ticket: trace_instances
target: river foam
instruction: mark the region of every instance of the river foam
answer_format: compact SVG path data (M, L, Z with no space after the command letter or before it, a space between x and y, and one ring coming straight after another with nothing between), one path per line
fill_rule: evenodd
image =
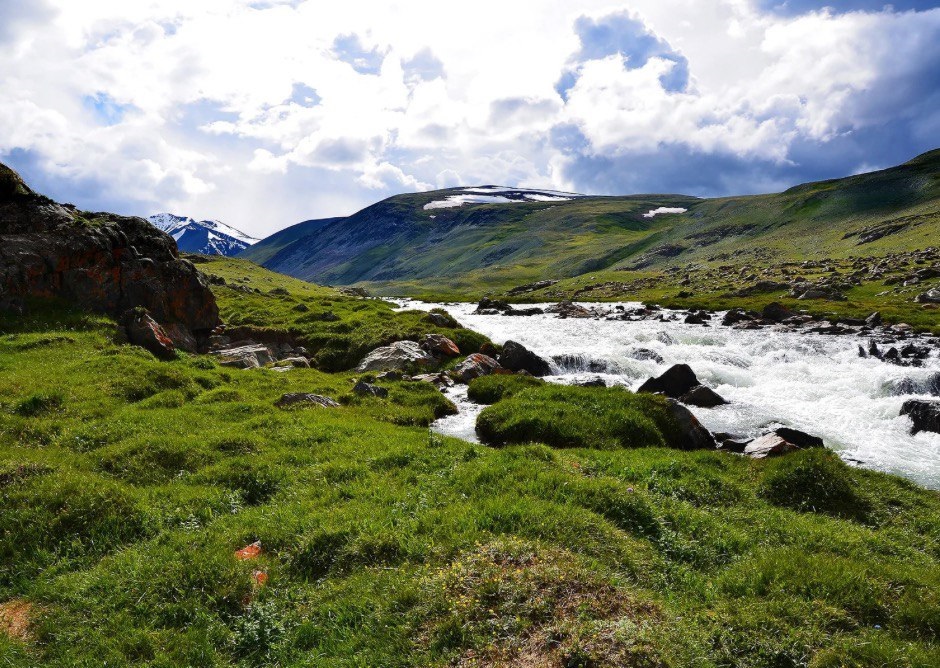
M905 368L858 356L858 346L868 341L854 336L831 336L778 332L768 328L750 331L717 326L686 325L680 321L624 321L588 319L560 319L550 314L520 317L474 315L475 304L434 304L405 301L402 305L423 310L438 307L448 310L463 325L486 335L498 344L513 339L552 362L555 375L547 380L566 383L597 377L635 389L648 377L658 375L675 363L689 363L701 381L730 401L729 405L711 409L692 409L702 423L712 431L752 437L766 431L768 426L783 424L817 435L849 463L902 475L928 487L940 490L940 434L909 435L910 421L898 414L905 399L928 396L897 391L918 392L917 385L940 370L940 361L935 354L920 368ZM463 413L435 424L438 431L463 438L473 438L472 426L479 408L469 406L459 390L451 391ZM611 308L616 304L584 305ZM903 388L905 378L914 382ZM623 303L629 309L640 304Z

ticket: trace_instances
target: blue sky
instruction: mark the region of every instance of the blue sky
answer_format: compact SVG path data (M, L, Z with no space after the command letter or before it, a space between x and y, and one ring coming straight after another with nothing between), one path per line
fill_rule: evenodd
M673 192L707 196L774 191L802 182L891 166L940 145L940 2L856 0L826 4L794 0L615 0L476 2L473 9L427 0L397 4L368 0L333 8L312 0L162 0L159 4L103 0L0 0L0 160L19 170L37 190L87 209L146 215L161 211L222 220L260 237L302 219L347 214L397 192L486 183L533 186L602 194Z

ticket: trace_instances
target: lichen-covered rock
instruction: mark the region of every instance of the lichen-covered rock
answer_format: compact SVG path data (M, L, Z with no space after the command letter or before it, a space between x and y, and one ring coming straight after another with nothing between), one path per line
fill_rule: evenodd
M73 305L119 317L131 308L144 307L155 321L165 326L179 323L198 338L205 337L219 324L219 314L215 299L205 279L190 262L180 258L174 240L141 218L124 217L106 213L94 214L81 212L32 192L12 170L0 164L0 309L20 306L30 297L60 298Z
M464 383L468 383L472 380L487 375L489 375L502 369L499 363L491 357L480 353L476 353L469 356L454 369L454 374L457 379Z
M387 346L381 347L374 350L361 361L356 370L360 373L372 371L399 370L405 370L415 366L422 367L427 367L435 364L435 358L422 349L418 343L413 341L399 341Z
M287 408L297 406L310 406L326 408L332 408L339 407L339 403L328 397L314 394L304 393L290 393L282 396L275 404L278 408Z
M143 308L128 310L122 317L122 323L125 329L128 339L132 344L140 346L149 351L157 357L164 360L170 360L176 358L176 350L173 341L161 325L154 320Z
M442 335L436 334L426 334L422 340L421 344L421 348L433 355L440 357L456 357L461 354L457 345L450 339Z

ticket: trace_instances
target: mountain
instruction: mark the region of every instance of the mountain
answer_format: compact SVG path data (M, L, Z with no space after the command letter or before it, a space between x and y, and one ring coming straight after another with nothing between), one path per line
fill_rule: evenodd
M297 240L311 235L330 224L345 219L341 217L329 218L304 221L279 231L263 240L248 247L238 254L241 257L260 265L265 265L272 257Z
M230 256L235 255L259 241L238 230L219 221L209 220L197 221L189 217L183 217L168 213L161 213L148 217L149 222L175 239L180 251L208 255L219 255Z
M605 197L492 186L450 189L394 196L343 219L303 223L257 244L244 257L257 258L265 267L303 279L334 284L363 284L383 294L409 294L441 287L456 294L469 289L499 289L537 280L569 278L605 269L659 269L696 262L715 263L764 257L811 259L836 256L873 255L933 245L940 237L940 150L935 150L900 166L876 172L799 186L777 194L706 199L682 195L642 195Z

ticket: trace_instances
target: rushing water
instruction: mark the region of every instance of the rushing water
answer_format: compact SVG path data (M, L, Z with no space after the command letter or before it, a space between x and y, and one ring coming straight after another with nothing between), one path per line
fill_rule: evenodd
M905 368L858 356L858 346L868 340L853 336L828 336L778 332L768 328L752 331L669 322L560 319L551 314L519 317L473 315L474 304L434 304L406 301L407 308L444 308L465 326L488 336L497 344L512 339L552 362L556 376L546 380L567 383L599 377L635 389L641 382L680 362L690 365L701 381L729 400L729 405L711 409L693 408L695 415L712 431L751 437L766 432L768 425L783 424L817 435L848 462L871 468L900 474L928 487L940 489L940 434L925 433L909 436L910 420L898 414L904 401L919 394L897 394L896 383L905 379L922 382L940 369L940 362L935 351L922 368ZM481 408L466 401L466 388L457 387L448 392L462 412L435 423L436 431L473 440L475 417ZM634 359L637 349L654 350L664 361ZM587 305L614 308L615 304ZM622 304L629 309L640 304Z

